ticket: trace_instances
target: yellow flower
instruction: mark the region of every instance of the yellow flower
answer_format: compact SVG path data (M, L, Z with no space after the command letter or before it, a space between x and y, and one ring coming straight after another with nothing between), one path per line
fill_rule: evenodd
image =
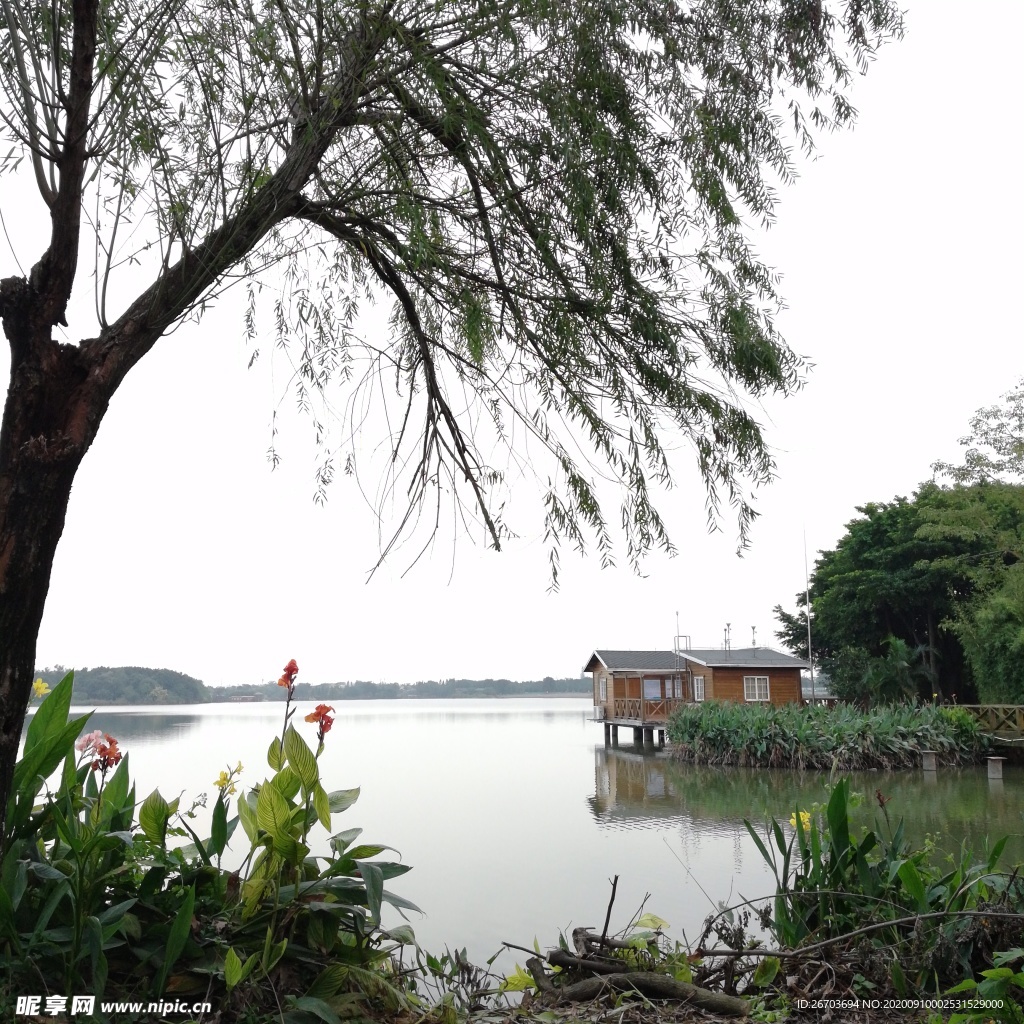
M811 813L807 811L800 811L799 814L800 822L804 830L806 831L810 829L811 821ZM797 815L795 812L790 818L790 823L792 827L797 828Z
M42 698L51 692L49 687L41 678L37 678L32 685L33 693L33 697L38 698Z

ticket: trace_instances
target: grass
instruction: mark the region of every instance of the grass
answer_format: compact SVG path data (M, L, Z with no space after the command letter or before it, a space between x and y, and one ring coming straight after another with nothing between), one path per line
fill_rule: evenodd
M679 708L669 720L667 732L677 757L687 762L716 766L771 767L839 771L878 769L888 770L920 767L922 751L933 750L945 764L976 763L989 748L989 741L970 714L958 708L923 705L880 706L867 711L848 705L821 707L754 705L723 702L708 702Z

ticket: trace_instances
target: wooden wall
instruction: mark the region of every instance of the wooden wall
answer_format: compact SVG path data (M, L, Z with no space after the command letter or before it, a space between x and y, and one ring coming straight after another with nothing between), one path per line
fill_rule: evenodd
M727 668L719 667L714 670L714 692L708 694L708 699L727 700L741 703L745 702L743 677L753 675L767 676L769 680L769 695L771 704L785 704L801 701L800 670L796 668Z

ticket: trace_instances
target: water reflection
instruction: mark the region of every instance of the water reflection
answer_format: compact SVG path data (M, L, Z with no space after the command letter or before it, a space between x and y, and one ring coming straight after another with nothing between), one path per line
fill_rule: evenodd
M820 773L696 767L675 762L668 754L638 747L595 747L595 788L587 803L598 826L643 828L676 821L713 832L741 825L745 819L757 824L771 817L787 820L796 808L806 809L829 800L828 777ZM931 835L940 847L951 852L965 841L979 853L987 842L1009 835L1006 854L1011 861L1024 860L1024 826L1020 794L1024 781L1024 768L1007 767L1005 780L988 780L985 767L896 773L866 772L851 774L851 790L862 798L854 813L855 822L866 825L877 819L880 827L886 828L885 813L893 825L903 817L908 837L919 842ZM880 810L879 797L886 800L885 811Z

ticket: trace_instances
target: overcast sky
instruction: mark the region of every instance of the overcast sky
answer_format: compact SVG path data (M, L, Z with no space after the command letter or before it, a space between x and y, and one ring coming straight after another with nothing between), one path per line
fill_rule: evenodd
M339 476L325 506L314 506L314 460L306 423L288 420L280 445L285 462L273 473L266 460L271 414L285 392L281 363L264 359L250 372L238 297L161 341L124 383L77 478L38 647L38 666L140 665L181 670L216 685L273 679L292 656L304 681L577 676L593 648L671 648L676 625L698 646L719 645L729 622L734 646L774 642L773 605L791 606L804 584L804 532L809 556L834 545L859 504L911 493L937 458L954 459L973 410L994 402L1024 374L1020 312L1024 204L1021 194L1024 5L1007 0L970 5L918 0L909 8L906 40L886 49L852 95L861 117L855 130L822 140L819 156L783 196L778 223L761 243L767 261L782 270L788 308L779 322L791 346L815 365L803 392L760 412L778 461L778 481L758 494L751 549L737 558L735 522L726 516L719 534L705 532L703 493L695 469L683 462L677 488L663 501L680 555L649 558L640 579L624 564L610 571L565 552L560 593L549 594L541 511L532 487L515 489L513 516L522 536L499 555L464 537L454 546L441 542L403 578L412 551L401 552L367 583L377 549L376 523L351 481ZM5 179L0 206L22 265L34 263L48 217L32 193ZM11 252L0 239L0 277L16 272Z

